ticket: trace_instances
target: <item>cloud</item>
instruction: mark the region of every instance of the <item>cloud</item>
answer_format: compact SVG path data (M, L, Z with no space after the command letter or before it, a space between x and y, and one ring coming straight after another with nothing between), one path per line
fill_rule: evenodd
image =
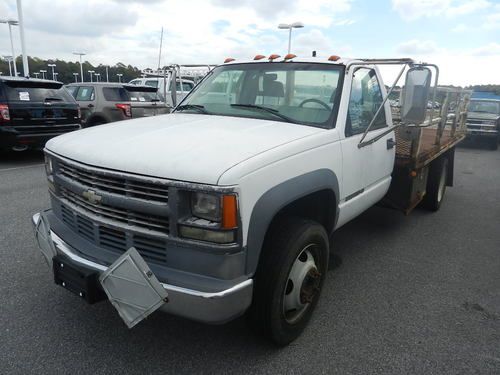
M98 1L94 0L79 2L72 2L70 7L67 2L48 0L39 0L32 2L29 7L24 6L24 14L27 28L47 33L93 37L100 36L110 33L117 32L134 25L137 20L138 16L128 7L113 1L103 0Z
M400 53L403 53L411 55L429 55L438 51L438 48L435 42L428 40L422 41L415 39L413 39L402 43L397 46L396 51Z
M500 44L498 43L493 42L486 45L473 49L469 52L470 55L477 56L500 56Z
M486 0L423 0L419 1L415 0L392 0L392 7L403 19L411 21L424 17L440 17L438 16L454 17L469 14L489 7L493 4Z
M500 4L499 4L495 6L495 11L487 16L486 17L485 22L483 25L484 28L489 30L500 29Z

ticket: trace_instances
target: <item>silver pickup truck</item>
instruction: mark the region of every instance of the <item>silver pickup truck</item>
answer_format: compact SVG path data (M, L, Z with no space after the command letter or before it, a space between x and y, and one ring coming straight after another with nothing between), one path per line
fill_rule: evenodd
M500 127L500 100L490 99L472 99L469 104L467 126L467 138L478 138L485 139L489 143L491 150L497 150L500 139L499 133Z

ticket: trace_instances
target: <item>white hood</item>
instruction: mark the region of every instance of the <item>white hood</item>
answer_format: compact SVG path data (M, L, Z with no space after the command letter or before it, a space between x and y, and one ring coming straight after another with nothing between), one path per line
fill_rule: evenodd
M228 169L254 156L281 145L324 130L319 128L272 121L198 114L171 114L133 120L128 120L99 126L65 134L49 141L46 146L48 150L70 159L94 166L169 179L210 184L216 184L220 176Z

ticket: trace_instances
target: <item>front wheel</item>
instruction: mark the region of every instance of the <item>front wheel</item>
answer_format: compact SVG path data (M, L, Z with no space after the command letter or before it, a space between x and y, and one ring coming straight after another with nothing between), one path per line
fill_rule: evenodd
M287 345L298 337L305 328L318 301L327 270L329 251L329 245L328 236L323 226L311 220L295 218L282 220L267 238L255 277L255 283L253 303L249 312L249 316L254 327L264 335L279 345Z

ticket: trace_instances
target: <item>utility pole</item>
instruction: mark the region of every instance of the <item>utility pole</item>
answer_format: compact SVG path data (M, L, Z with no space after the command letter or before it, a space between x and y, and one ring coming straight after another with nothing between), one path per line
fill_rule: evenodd
M26 53L25 42L24 25L22 7L22 2L21 0L17 0L17 6L18 14L19 26L21 41L22 54L23 66L24 75L25 77L29 77L29 70L27 54Z

